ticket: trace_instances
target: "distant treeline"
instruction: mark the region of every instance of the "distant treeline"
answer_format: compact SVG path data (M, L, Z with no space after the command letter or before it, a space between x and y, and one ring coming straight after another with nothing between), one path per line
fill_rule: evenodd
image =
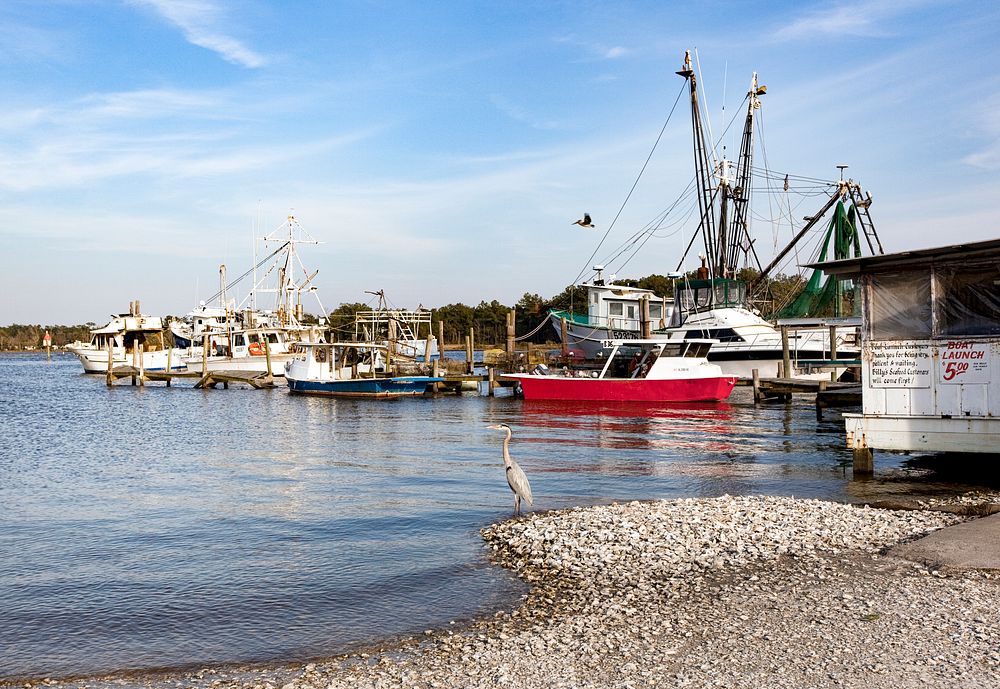
M431 309L433 334L437 336L439 320L445 322L444 335L446 345L462 343L470 328L474 328L477 343L502 344L506 338L506 317L511 307L494 300L490 302L482 301L477 307L457 303ZM558 333L549 325L538 328L550 310L570 310L587 313L587 288L569 285L557 295L547 299L537 294L525 293L515 305L516 335L520 338L531 332L537 331L526 340L537 344L558 340ZM776 308L788 303L803 287L805 282L801 277L781 275L770 281L767 299L762 309L766 314L773 304ZM342 338L354 335L354 313L373 309L370 305L359 303L344 303L328 315L331 326ZM669 298L673 296L674 281L666 276L654 274L636 280L616 278L615 283L651 290L658 295ZM753 270L743 270L737 277L749 283L758 273ZM697 271L692 271L688 276L695 279Z
M445 324L444 335L446 344L461 344L471 328L475 328L475 336L477 344L502 344L506 338L506 318L511 306L492 301L480 301L478 306L455 303L431 309L433 334L437 335L439 321ZM558 340L557 332L549 325L538 328L550 309L587 312L587 288L570 285L558 294L548 299L526 292L514 306L516 313L516 333L519 338L538 329L528 340L536 344ZM42 338L46 330L50 331L53 346L61 346L76 340L89 341L89 330L98 327L93 323L74 326L12 325L0 328L0 349L21 349L42 346ZM786 304L801 290L805 283L801 277L781 275L770 281L767 301L758 305L765 314ZM371 304L343 303L328 315L329 323L337 338L350 338L354 332L354 315L359 311L373 310ZM674 280L662 275L654 274L635 280L617 278L616 283L647 289L664 297L672 297ZM756 275L756 271L744 270L737 277L749 283ZM305 321L315 323L319 319L308 314Z
M56 325L30 325L14 324L0 328L0 350L19 350L42 347L44 334L48 331L52 339L52 347L59 347L78 340L89 341L91 329L98 327L94 322L81 325L68 326Z

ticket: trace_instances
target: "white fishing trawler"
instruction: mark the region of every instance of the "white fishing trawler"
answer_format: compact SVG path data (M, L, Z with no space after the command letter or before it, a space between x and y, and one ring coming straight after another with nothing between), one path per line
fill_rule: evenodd
M111 353L111 365L131 365L141 349L141 366L147 371L180 371L185 369L185 350L170 347L164 335L164 325L160 316L141 315L139 301L131 302L129 313L114 315L106 325L91 331L91 340L86 343L72 343L66 348L78 357L86 373L105 373L109 365L109 350Z
M695 192L700 221L676 269L667 275L673 279L673 300L646 289L616 283L614 277L604 280L605 264L595 265L593 277L577 285L586 289L588 311L552 310L548 318L571 350L578 350L586 359L608 355L604 342L616 338L715 339L708 360L720 365L725 373L748 378L756 368L761 376L828 377L829 373L812 370L811 363L858 357L860 347L854 327L838 330L831 341L831 329L805 329L801 320L783 334L754 307L754 294L794 246L833 209L819 259L860 256L862 236L872 254L883 252L868 211L871 199L854 180L824 183L753 168L754 120L766 87L759 85L755 73L746 96L745 121L737 163L716 156L717 145L708 147L703 129L695 73L688 54L679 75L689 82L695 154ZM750 231L750 203L756 174L767 192L778 182L785 193L798 181L808 181L813 194L817 188L829 190L829 198L767 267L761 266ZM835 279L819 285L817 271L798 300L775 315L779 317L814 316L833 303L831 318L822 322L833 325L851 323L840 309L846 288ZM663 225L669 213L680 205L677 201L658 220L639 231L611 253L613 259L637 254L627 248L642 245ZM681 272L689 252L700 237L702 241L701 266L691 273ZM793 371L781 372L786 337ZM756 271L757 277L749 284L737 276L747 267Z
M288 215L284 223L273 233L262 238L265 248L270 249L277 244L263 259L254 261L253 267L231 282L227 282L225 266L220 267L220 290L207 301L219 300L219 306L208 306L204 300L189 314L184 325L175 327L175 334L192 343L185 360L190 371L201 373L208 371L246 371L269 372L273 375L283 375L285 364L293 358L293 345L298 342L321 342L323 318L316 324L304 323L303 296L313 294L321 314L325 314L313 281L319 270L308 273L298 255L297 244L319 244L308 235L293 215ZM242 280L252 276L253 286L241 302L228 296ZM274 295L273 307L267 309L260 308L261 296Z

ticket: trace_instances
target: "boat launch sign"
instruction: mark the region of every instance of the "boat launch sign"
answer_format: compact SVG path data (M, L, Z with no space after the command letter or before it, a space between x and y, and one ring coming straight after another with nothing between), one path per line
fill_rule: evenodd
M989 342L975 341L949 341L939 351L938 379L943 384L984 384L990 381L991 358L990 353L991 347Z

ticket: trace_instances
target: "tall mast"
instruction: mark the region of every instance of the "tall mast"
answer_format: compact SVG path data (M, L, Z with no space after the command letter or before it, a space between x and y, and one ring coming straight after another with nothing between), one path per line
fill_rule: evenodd
M713 271L715 266L717 253L717 239L713 206L713 199L715 192L712 182L712 167L709 160L700 114L695 73L692 68L690 51L686 51L683 67L676 73L689 81L690 87L691 111L696 178L700 217L700 227L704 242L705 252Z
M736 182L731 193L735 213L730 251L726 257L727 265L733 271L738 269L741 256L753 255L759 271L762 266L753 245L748 222L748 211L752 189L753 128L755 111L761 107L759 97L766 93L766 86L758 85L757 74L753 73L747 96L748 100L747 111L737 164Z

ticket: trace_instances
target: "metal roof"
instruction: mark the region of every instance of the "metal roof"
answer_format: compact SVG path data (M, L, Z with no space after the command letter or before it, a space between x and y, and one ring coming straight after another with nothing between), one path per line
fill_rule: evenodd
M981 258L995 256L1000 257L1000 239L952 245L948 246L834 261L806 264L805 267L822 269L827 275L847 275L863 273L878 272L903 267L912 267L916 264L923 264L929 267L932 263L942 260Z

